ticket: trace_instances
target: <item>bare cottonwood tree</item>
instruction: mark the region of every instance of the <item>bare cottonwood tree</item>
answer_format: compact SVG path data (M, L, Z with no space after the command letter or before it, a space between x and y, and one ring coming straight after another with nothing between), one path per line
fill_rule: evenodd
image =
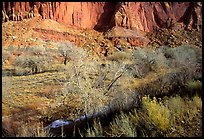
M76 47L73 43L69 42L64 42L66 43L61 43L58 45L58 49L60 53L64 58L64 63L63 61L64 65L66 65L69 59L73 53L74 51L73 47Z
M24 53L17 57L14 62L14 65L17 66L24 68L29 68L31 71L31 73L40 73L38 72L42 71L43 67L52 61L52 58L47 55L45 51L45 49L44 47L36 46L29 46L31 47L19 48L19 51L20 49L23 53L24 51Z

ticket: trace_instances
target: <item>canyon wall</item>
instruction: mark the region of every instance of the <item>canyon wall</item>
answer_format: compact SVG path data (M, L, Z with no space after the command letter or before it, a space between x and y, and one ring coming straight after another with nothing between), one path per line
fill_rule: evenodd
M200 27L202 24L202 17L201 15L202 3L192 2L2 2L2 14L3 16L3 11L10 17L13 13L17 15L18 14L22 16L31 13L37 15L43 19L52 19L62 23L75 26L81 28L85 28L94 29L100 31L104 31L114 26L124 27L128 29L146 31L144 32L149 32L156 28L168 28L172 23L177 22L184 23L184 25L196 28ZM6 20L3 17L2 20ZM11 20L15 19L9 18Z

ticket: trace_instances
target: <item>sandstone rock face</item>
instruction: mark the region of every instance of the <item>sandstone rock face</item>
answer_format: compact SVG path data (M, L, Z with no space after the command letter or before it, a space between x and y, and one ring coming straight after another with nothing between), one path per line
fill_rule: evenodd
M133 46L146 46L149 42L150 41L146 38L144 33L140 31L139 33L139 31L135 31L128 29L126 29L122 27L114 26L116 27L113 27L104 33L105 37L113 41L114 42L115 42L114 45L118 45L117 41L116 41L113 40L120 39L120 40L123 39L125 40Z
M125 28L135 30L139 30L147 32L151 32L156 28L165 28L169 27L171 23L178 22L184 23L188 27L199 28L202 24L202 18L201 13L202 3L197 4L192 2L2 2L2 9L9 17L12 12L11 9L14 8L14 14L18 14L19 10L24 13L29 13L40 14L42 19L52 19L62 23L75 26L81 28L85 28L94 29L100 31L105 31L110 28L114 26L124 27Z

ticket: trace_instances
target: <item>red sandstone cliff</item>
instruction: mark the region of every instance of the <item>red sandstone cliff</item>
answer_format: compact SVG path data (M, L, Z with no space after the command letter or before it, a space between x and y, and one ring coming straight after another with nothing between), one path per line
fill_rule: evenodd
M49 18L63 23L76 26L82 28L93 28L97 30L102 31L106 30L111 27L118 26L134 30L139 30L147 32L151 31L155 28L164 28L168 27L173 23L180 22L195 28L199 27L202 23L202 19L201 12L202 5L200 2L199 4L190 2L116 2L55 2L2 2L2 9L8 16L11 16L12 12L16 15L20 12L22 12L21 16L26 14L33 13L35 14L28 16L29 18L39 14L41 18L45 19ZM6 20L4 17L2 20ZM16 19L12 18L10 19Z

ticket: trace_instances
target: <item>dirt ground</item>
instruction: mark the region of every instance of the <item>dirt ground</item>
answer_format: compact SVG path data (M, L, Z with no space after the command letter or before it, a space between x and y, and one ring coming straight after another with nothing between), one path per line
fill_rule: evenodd
M164 29L160 29L156 31L147 35L150 40L149 46L155 46L157 47L162 46L166 45L165 46L175 47L185 44L183 45L188 44L192 45L196 47L202 48L202 32L200 29L199 31L195 30L180 30Z
M89 48L97 53L101 53L101 46L105 44L108 48L111 54L114 50L114 42L104 37L103 33L98 32L90 29L80 29L75 27L71 27L57 22L49 19L42 20L37 18L29 19L22 21L10 21L2 24L2 43L3 47L14 45L13 46L41 45L40 39L48 41L50 40L55 41L63 41L68 40L75 43L79 46ZM151 41L147 45L151 47L158 47L162 45L166 45L171 47L175 47L184 44L191 44L197 47L202 47L202 31L192 30L185 30L181 28L177 27L178 28L166 29L162 29L156 30L151 33L147 33L146 37ZM124 44L131 45L127 41L121 40L120 44ZM49 45L52 47L52 44Z

